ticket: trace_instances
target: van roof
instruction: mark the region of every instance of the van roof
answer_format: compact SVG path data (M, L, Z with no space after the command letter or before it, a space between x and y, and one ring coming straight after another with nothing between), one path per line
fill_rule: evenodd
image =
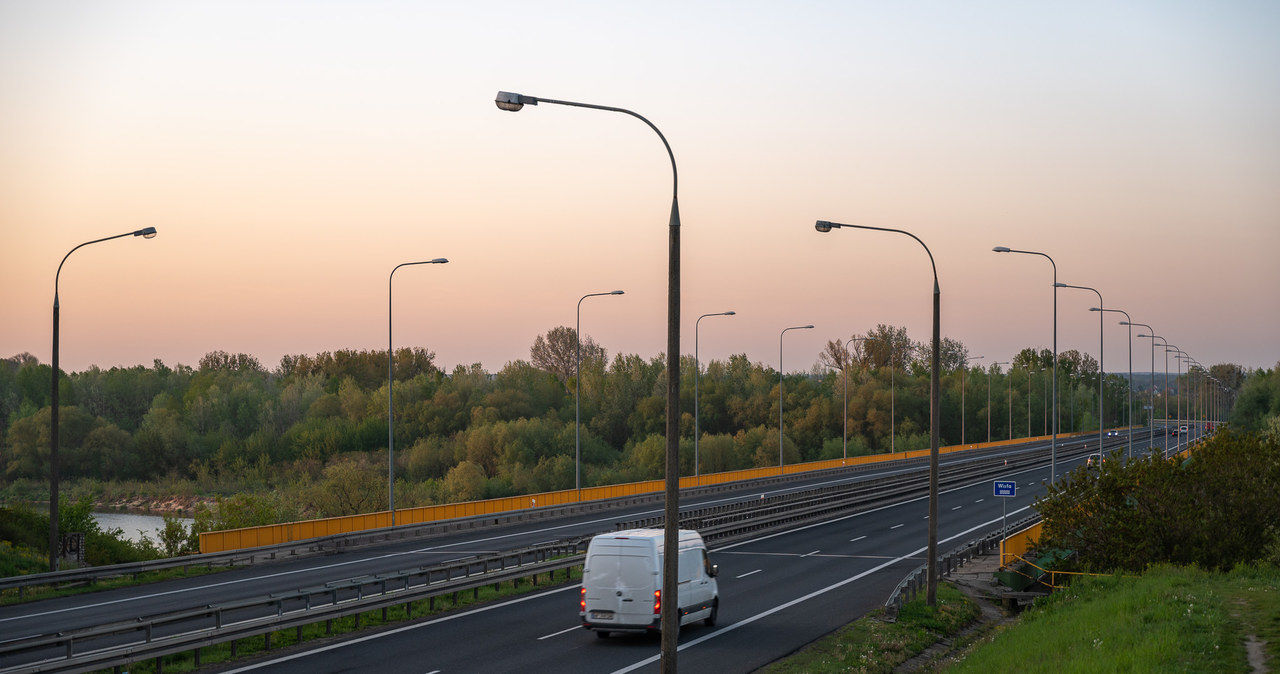
M651 528L649 529L635 529L599 534L592 540L653 540L661 549L665 541L663 528ZM682 548L686 545L702 543L702 539L698 531L681 529L679 533L679 542Z

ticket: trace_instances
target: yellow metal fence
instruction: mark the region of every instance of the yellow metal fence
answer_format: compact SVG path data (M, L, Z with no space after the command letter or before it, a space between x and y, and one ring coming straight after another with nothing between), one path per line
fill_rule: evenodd
M396 525L418 524L481 515L485 515L660 492L664 489L664 480L651 480L635 483L583 488L579 499L578 490L566 490L459 503L396 509ZM391 527L391 511L327 518L204 533L200 534L200 551L204 553L219 552L285 543L339 534ZM776 467L748 469L680 478L681 489L762 478L929 456L929 448L911 451L827 460ZM1049 438L1044 436L946 447L938 449L940 454L1025 443ZM1063 438L1079 434L1058 434Z

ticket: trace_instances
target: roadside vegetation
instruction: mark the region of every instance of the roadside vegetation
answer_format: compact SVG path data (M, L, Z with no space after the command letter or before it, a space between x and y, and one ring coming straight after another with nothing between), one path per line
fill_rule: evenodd
M156 549L192 551L199 532L387 509L387 351L343 351L287 356L272 370L250 355L209 352L195 367L164 364L67 373L59 378L62 491L73 504L86 497L99 506L177 512L196 521L185 534L154 542ZM559 326L536 338L528 360L515 361L492 373L472 364L444 373L426 348L405 348L394 351L397 505L408 507L568 489L575 483L575 392L581 388L582 484L589 486L661 478L665 456L665 369L662 357L610 356L588 336L583 339L581 382L575 372L577 333ZM840 404L848 387L848 454L854 456L928 446L929 382L927 350L901 327L878 325L848 349L844 337L827 343L808 374L786 375L783 452L788 463L841 457L845 426ZM691 357L682 361L681 473L693 474L693 379L698 376L701 473L775 465L778 455L778 371L739 355L703 363L699 377ZM943 444L985 441L988 412L994 439L1039 434L1052 354L1029 347L1015 356L1012 370L969 368L963 343L943 339ZM27 353L0 360L0 505L47 502L51 369ZM1060 353L1064 428L1097 429L1097 364L1087 354ZM1122 423L1124 379L1110 375L1107 424ZM1017 422L1029 401L1036 423L1009 423L1010 403ZM1224 374L1240 374L1237 366L1220 366Z

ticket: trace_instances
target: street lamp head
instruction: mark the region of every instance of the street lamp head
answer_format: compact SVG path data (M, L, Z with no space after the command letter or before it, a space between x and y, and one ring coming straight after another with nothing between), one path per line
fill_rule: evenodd
M1055 288L1062 288L1071 287L1067 284L1059 282L1056 282L1053 284Z
M822 221L820 220L815 223L815 227L818 232L830 232L833 228L833 227L837 228L840 226L827 221Z
M997 246L992 248L992 252L1004 253L1011 252L1010 248L1002 246Z
M723 312L722 316L723 315L728 316L732 316L737 315L735 311L730 310L730 311Z
M810 329L814 328L814 325L805 325L807 326L802 326L801 330L802 329Z
M141 236L147 239L153 238L157 235L157 231L155 227L147 227L133 232L133 236Z
M440 264L447 263L450 261L446 258L437 258L430 260L430 263L435 264Z
M499 91L495 98L495 103L499 109L506 111L516 112L521 110L525 104L537 105L537 98L524 96L517 93Z
M625 294L623 290L615 290L608 293L611 295L621 295Z
M1089 311L1094 312L1102 311L1102 309L1097 307L1091 307L1089 310Z

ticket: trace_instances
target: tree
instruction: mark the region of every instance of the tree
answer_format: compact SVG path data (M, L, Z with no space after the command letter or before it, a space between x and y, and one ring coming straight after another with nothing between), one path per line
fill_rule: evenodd
M578 347L576 330L565 326L559 326L549 330L546 334L537 336L531 350L531 362L536 367L556 375L570 391L569 383L574 377L577 370ZM583 362L593 359L607 363L607 351L588 336L582 341L581 350Z
M311 491L310 505L322 516L329 517L369 513L388 509L388 495L385 469L380 464L375 466L366 454L353 454L342 457L324 468L322 481Z

